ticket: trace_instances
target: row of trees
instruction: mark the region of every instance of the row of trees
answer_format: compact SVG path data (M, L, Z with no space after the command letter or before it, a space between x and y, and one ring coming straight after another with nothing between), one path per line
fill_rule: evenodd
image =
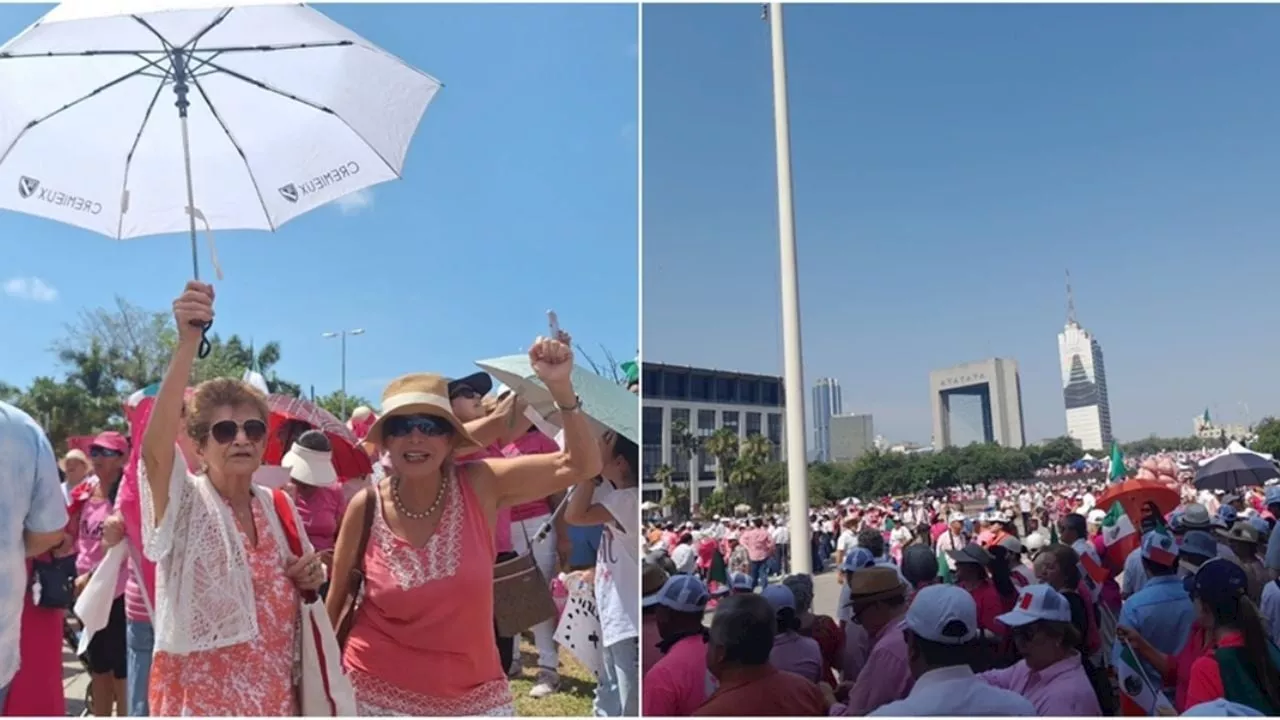
M903 454L873 450L850 463L814 463L809 466L808 484L811 504L821 504L852 496L873 497L940 489L960 484L978 484L1003 479L1030 478L1036 469L1073 463L1085 455L1075 442L1065 437L1017 450L992 444L977 444L928 453ZM784 463L773 461L773 444L761 435L740 436L733 430L725 427L706 437L695 436L681 422L673 426L673 442L680 456L689 460L689 467L682 475L696 477L699 450L716 459L716 489L709 497L699 498L698 507L702 515L731 514L738 505L749 505L754 511L786 502L786 471ZM661 504L670 516L687 517L691 511L687 483L673 481L677 470L664 464L652 475L664 487Z
M82 311L75 322L68 324L62 336L51 349L64 376L40 376L24 389L0 382L0 400L19 406L42 424L55 448L63 451L67 437L92 434L109 429L124 431L123 402L132 392L160 381L173 350L177 336L170 313L146 310L117 296L114 307ZM193 384L217 377L242 377L248 368L262 373L272 393L302 395L302 386L279 376L274 369L281 360L281 347L275 341L256 346L234 334L225 338L212 333L210 356L196 362L192 379ZM314 400L337 416L344 401L340 390ZM347 409L369 402L356 395L346 398Z

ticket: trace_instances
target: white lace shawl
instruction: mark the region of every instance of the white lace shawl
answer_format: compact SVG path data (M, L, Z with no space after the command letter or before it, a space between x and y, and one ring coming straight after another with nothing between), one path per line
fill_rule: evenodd
M228 504L224 501L205 475L189 475L180 450L176 449L174 467L170 477L168 505L162 522L156 527L153 499L143 462L139 467L139 490L145 555L156 564L155 649L179 655L235 645L255 639L259 632L252 579L245 547ZM288 553L288 546L275 511L271 490L256 485L252 487L255 499L262 505L268 526L282 555ZM305 553L312 550L292 501L290 505Z

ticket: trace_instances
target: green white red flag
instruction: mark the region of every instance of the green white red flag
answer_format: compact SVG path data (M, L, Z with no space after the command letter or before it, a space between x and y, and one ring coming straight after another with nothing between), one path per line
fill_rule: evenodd
M1147 676L1130 644L1123 640L1117 640L1117 679L1119 687L1120 715L1134 717L1163 715L1168 716L1178 715L1176 710L1158 686Z

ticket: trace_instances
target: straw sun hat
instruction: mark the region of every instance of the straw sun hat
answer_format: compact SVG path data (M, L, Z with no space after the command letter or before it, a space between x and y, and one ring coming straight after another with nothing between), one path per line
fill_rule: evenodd
M449 394L449 382L437 374L417 373L402 376L390 382L382 394L382 413L370 428L367 436L380 441L383 424L389 417L415 415L430 415L447 421L454 429L454 446L480 446L453 413Z

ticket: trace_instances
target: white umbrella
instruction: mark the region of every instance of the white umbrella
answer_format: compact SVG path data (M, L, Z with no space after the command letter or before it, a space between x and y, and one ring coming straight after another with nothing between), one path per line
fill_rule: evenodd
M151 0L69 0L0 48L0 208L36 215L119 239L178 232L190 234L194 276L199 277L196 243L197 221L211 230L254 229L274 231L290 219L351 193L400 176L412 136L441 84L311 8L300 5L253 5L208 8L187 0L182 9Z

